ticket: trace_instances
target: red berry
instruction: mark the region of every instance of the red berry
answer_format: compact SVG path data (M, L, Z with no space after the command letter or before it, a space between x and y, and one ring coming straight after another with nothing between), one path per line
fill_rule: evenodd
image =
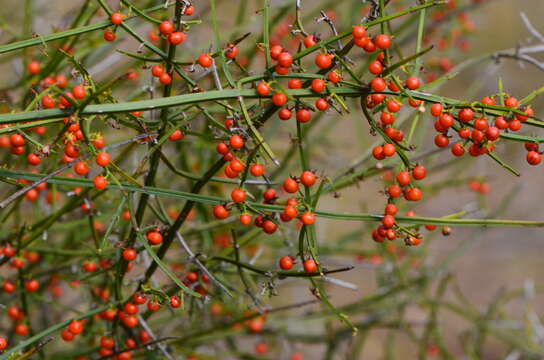
M160 65L155 65L151 67L151 72L154 77L160 77L164 72L164 68Z
M216 205L213 209L213 212L214 216L218 219L224 219L228 217L229 216L229 212L228 211L224 206L220 205Z
M272 97L272 101L274 104L274 105L279 107L284 105L286 104L288 100L287 97L284 93L278 92L279 93L275 93Z
M99 190L102 190L106 188L108 184L108 182L105 177L101 176L96 176L93 180L94 187Z
M185 135L182 130L177 129L168 137L170 141L177 141L183 139Z
M314 224L315 220L315 216L313 213L309 212L305 212L301 217L301 220L304 225L310 225Z
M529 151L527 154L527 161L529 164L534 166L539 164L540 163L542 159L542 155L539 153L535 151Z
M278 113L279 118L282 120L288 120L291 118L292 114L291 110L290 110L286 108L282 108Z
M122 254L123 258L127 261L132 261L136 259L137 257L137 251L134 249L125 249Z
M311 119L311 112L307 109L303 108L296 110L296 118L298 122L303 123L309 122Z
M146 237L150 245L158 245L162 243L163 239L163 238L160 232L156 231L149 231L148 233L147 231Z
M116 13L118 12L114 13L113 13L110 18L111 22L115 25L119 25L123 22L124 18L124 16L120 13Z
M302 82L300 79L292 78L294 79L290 79L288 83L288 88L291 89L301 89L302 87Z
M88 173L89 169L88 165L84 162L83 161L79 161L74 165L74 169L75 173L81 176L85 175Z
M233 189L231 193L231 198L233 202L238 203L244 202L246 199L246 194L244 190L242 189Z
M308 259L304 261L303 266L306 273L316 273L318 270L317 265L313 259Z
M404 186L409 184L411 180L410 178L410 174L406 171L401 171L403 172L399 172L396 176L396 179L398 183L400 186Z
M161 34L166 35L170 35L174 30L174 26L170 21L164 20L166 21L161 22L159 26L159 30Z
M72 89L72 93L75 98L79 100L81 100L85 98L86 96L86 91L83 85L77 85Z
M443 110L443 106L440 104L437 103L432 105L430 111L433 116L437 117L441 115Z
M458 116L459 120L463 122L468 122L472 120L474 116L474 112L470 109L468 108L466 108L459 111Z
M171 45L178 45L182 43L186 38L186 34L183 32L173 32L168 36L168 40Z
M34 75L38 74L41 70L41 66L39 62L35 61L32 61L28 63L27 68L28 72Z
M104 40L110 42L114 41L116 38L116 37L115 33L108 29L104 31L103 36Z
M414 167L414 168L412 171L412 175L415 180L421 180L425 178L426 176L426 169L424 166L418 165Z
M316 176L313 172L309 171L305 171L301 174L300 179L301 183L305 186L311 186L315 184L316 180Z
M317 38L313 35L309 35L305 37L303 43L304 41L304 46L307 48L311 47L317 44Z
M416 77L409 77L406 81L406 87L411 90L416 90L420 87L421 83L420 79Z
M366 33L366 31L365 27L358 25L356 26L354 26L352 32L353 37L356 38L356 39L365 37Z
M287 178L283 183L283 189L288 193L296 193L298 190L298 185L297 181L292 178Z
M381 92L385 90L386 88L386 83L384 79L378 77L373 79L372 80L370 84L373 91L377 92Z
M242 137L238 135L232 135L229 141L230 145L232 148L237 150L242 148L244 145L244 141Z
M213 63L213 58L208 54L200 54L198 58L198 61L199 65L205 68L211 67Z
M390 47L391 43L391 41L390 37L384 34L380 34L375 37L373 41L376 46L377 47L383 50L384 50Z
M435 143L437 147L445 147L449 145L449 138L446 136L442 134L438 134L440 135L436 135L435 139Z
M326 86L325 81L321 79L313 79L311 83L311 87L312 91L317 92L322 92L325 90Z
M259 95L263 97L268 95L270 92L270 88L268 84L264 82L260 82L257 87L257 92Z
M110 155L106 152L102 152L98 153L95 160L97 165L98 165L102 167L106 167L110 162Z
M280 53L277 59L278 63L283 67L289 67L291 66L293 62L293 58L291 54L287 52L283 52L281 53Z
M289 256L282 256L279 261L279 265L282 270L289 270L292 268L294 263L292 258Z
M321 69L327 69L331 67L332 65L332 60L333 56L329 54L320 54L316 56L315 61L316 65Z
M161 84L165 85L169 85L172 81L172 80L171 76L167 73L164 73L160 75L159 80Z
M250 172L253 176L258 177L262 176L264 174L265 170L264 166L262 164L256 163L257 164L253 164L250 168Z

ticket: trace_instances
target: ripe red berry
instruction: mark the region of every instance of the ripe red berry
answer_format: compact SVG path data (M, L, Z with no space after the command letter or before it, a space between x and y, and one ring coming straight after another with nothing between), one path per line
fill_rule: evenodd
M185 8L184 15L188 16L192 16L194 14L195 8L193 5L190 5Z
M233 202L238 203L244 202L246 199L246 194L244 190L239 188L237 189L232 190L231 194L231 198Z
M432 105L430 111L433 116L437 117L441 115L443 110L443 106L440 104L437 103Z
M322 79L313 79L311 83L311 87L312 91L317 92L322 92L325 90L326 86L325 81Z
M466 108L459 111L458 116L459 120L463 122L468 122L472 120L474 116L474 112L470 109L468 108Z
M419 78L415 77L409 77L406 81L406 87L411 90L415 90L419 88L421 84L421 82Z
M298 122L303 123L309 122L311 119L311 112L307 109L303 108L296 110L296 118Z
M72 93L75 99L81 100L85 98L86 96L86 91L83 85L77 85L72 89Z
M172 81L172 80L171 76L167 73L164 73L160 75L159 80L162 85L169 85Z
M110 18L111 22L115 25L119 25L123 22L124 18L124 16L120 13L116 13L118 12L114 13L113 13Z
M183 139L185 135L180 129L176 129L168 138L170 141L177 141Z
M160 65L155 65L151 67L151 72L154 77L160 77L164 72L164 68Z
M10 145L13 147L19 147L24 145L25 144L25 140L23 136L19 134L11 134L9 140L10 138Z
M398 183L400 186L404 186L409 184L411 180L410 178L410 174L406 171L401 171L396 175L396 179Z
M177 296L171 296L170 299L170 306L173 308L179 308L181 305L181 301L179 297Z
M199 65L205 68L211 67L213 63L213 58L208 54L200 54L198 58L198 61Z
M384 212L385 212L386 216L387 215L395 216L397 214L398 210L397 206L391 203L388 203L386 207Z
M294 78L292 79L290 79L288 83L288 88L291 89L301 89L302 87L302 82L300 79Z
M305 171L301 174L300 179L301 183L305 186L311 186L315 184L316 180L316 176L313 172L309 171Z
M174 26L170 21L164 20L166 21L161 22L159 26L159 30L161 34L166 35L170 35L174 30Z
M241 224L246 226L250 224L251 224L252 218L250 214L244 213L245 214L241 214L239 219Z
M315 61L316 65L321 69L327 69L331 67L332 65L332 60L333 56L329 54L320 54L316 56Z
M542 159L542 155L539 153L535 151L528 151L526 159L529 164L534 166L540 164L540 163Z
M125 249L122 254L123 258L127 261L132 261L136 259L137 257L137 251L134 249Z
M95 160L97 165L101 166L102 167L106 167L110 162L110 155L106 152L101 152L96 155L96 159Z
M388 187L387 190L388 195L392 198L396 198L400 196L403 193L399 185L393 184Z
M385 50L389 48L391 44L391 40L390 37L384 34L380 34L375 37L373 41L376 46L377 47L383 50Z
M388 143L383 145L383 155L387 157L391 157L392 156L396 153L396 149L395 145ZM394 140L398 141L400 140L396 139Z
M27 66L27 70L33 75L34 75L38 74L41 70L41 66L39 62L35 61L30 61Z
M275 60L277 60L279 56L283 51L283 48L279 45L275 45L270 48L270 57Z
M291 110L290 110L286 108L282 108L278 113L279 118L282 120L288 120L291 118L292 114Z
M168 40L171 45L178 45L182 43L186 38L186 34L183 32L173 32L168 36Z
M116 38L116 37L115 33L108 29L104 31L103 36L104 40L110 42L114 41Z
M146 233L146 237L150 245L158 245L162 243L163 239L163 238L160 232L156 231L150 231Z
M392 228L395 224L395 220L394 216L390 215L385 215L382 219L382 223L385 228Z
M296 193L298 190L298 185L297 181L292 178L287 178L283 183L283 189L288 193Z
M88 165L84 162L83 161L79 161L74 165L74 169L75 173L81 176L83 176L87 174L89 170L89 169Z
M84 328L83 323L82 321L74 320L68 325L68 329L72 334L77 335L83 332Z
M232 135L229 141L230 145L232 148L237 150L242 148L244 145L244 141L242 137L238 135Z
M228 211L224 206L220 205L216 205L213 209L213 212L214 216L218 219L224 219L228 217L229 216L229 212Z
M68 342L72 341L75 337L75 333L74 335L69 329L64 329L61 333L61 337L64 341Z
M279 265L282 270L289 270L292 268L294 263L292 258L289 256L282 256L279 261Z
M46 109L51 109L55 107L56 106L56 102L51 96L47 95L45 95L41 100L42 106Z
M285 51L279 54L277 60L280 66L281 65L283 67L289 67L291 66L293 62L293 58L291 54Z
M258 177L262 176L264 174L265 170L264 166L262 164L256 163L257 164L253 164L250 168L250 172L252 176Z
M96 263L91 261L92 262L85 262L83 265L84 270L88 273L92 273L97 270L97 266Z
M386 88L386 83L384 79L377 77L373 79L372 79L370 84L373 91L377 92L381 92L385 90Z
M273 234L277 229L277 225L276 223L268 219L264 221L262 225L263 231L268 234Z
M315 220L315 216L313 213L309 212L302 213L301 220L304 225L310 225L314 224Z
M226 58L231 59L235 59L238 53L238 48L235 46L231 44L229 44L225 50L224 53Z
M309 35L305 37L303 41L304 42L304 46L307 48L311 47L317 44L318 40L314 35Z
M304 261L303 266L306 273L316 273L318 270L317 265L313 259L308 259Z
M366 28L360 25L358 25L353 27L352 34L354 38L359 39L365 37L366 33Z
M40 286L39 282L36 280L30 280L25 282L25 289L29 292L36 292L38 289L39 291Z
M426 176L426 169L424 166L418 165L414 167L412 171L412 175L415 180L421 180L425 178Z
M330 82L333 83L339 83L342 79L342 78L341 74L337 71L336 70L334 71L329 72L327 77Z
M505 101L505 104L507 107L514 108L518 106L518 100L516 98L512 97L508 97Z
M288 100L287 97L284 93L278 92L279 93L275 93L272 97L272 101L274 104L274 105L279 107L284 105L286 104Z
M436 135L435 142L436 146L441 148L449 145L449 138L446 136L442 134Z
M269 85L265 82L260 82L257 87L257 93L261 96L263 97L268 95L270 93L270 89Z
M106 188L108 184L108 182L105 177L101 176L96 176L93 180L94 187L99 190L102 190Z

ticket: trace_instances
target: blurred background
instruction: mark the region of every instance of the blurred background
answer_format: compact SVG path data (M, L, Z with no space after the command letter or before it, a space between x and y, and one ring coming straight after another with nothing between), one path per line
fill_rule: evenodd
M542 288L544 237L540 228L453 228L450 236L441 236L440 228L432 232L424 230L426 244L418 249L406 248L397 240L395 250L373 242L370 235L372 228L365 223L319 220L318 241L324 249L344 241L350 245L345 248L362 250L360 254L324 255L329 266L355 264L355 270L334 277L358 286L355 291L331 284L327 288L333 303L338 306L374 296L396 269L393 253L408 252L414 262L412 271L425 274L440 265L440 270L428 292L437 291L437 284L449 275L452 285L445 291L444 298L480 315L489 312L497 298L515 289L526 289L521 297L500 308L500 312L512 321L491 324L498 328L519 329L519 335L527 334L527 323L532 323L529 308L542 317L543 295L530 296L531 288ZM485 156L454 161L448 151L428 157L423 163L431 171L423 186L426 198L419 205L403 208L422 216L437 217L468 210L468 218L486 217L527 220L543 220L542 186L543 166L532 167L527 164L523 144L499 142L496 152L503 160L522 174L516 177ZM535 43L519 15L523 11L538 31L544 34L544 3L540 0L487 0L471 9L467 15L474 29L461 35L463 42L440 49L440 39L448 39L454 30L462 28L456 15L451 15L427 37L428 42L437 46L425 57L422 77L433 76L436 62L446 56L455 65L476 56ZM501 78L506 92L519 98L544 85L544 73L533 66L509 59L487 60L461 71L437 90L438 94L453 98L475 101L498 92L498 83ZM351 115L328 114L312 131L310 149L313 167L320 173L331 176L343 171L375 141L354 102ZM395 319L412 324L415 336L422 336L429 320L429 304L413 304L408 301L388 314L391 324L368 331L362 328L356 338L347 333L329 358L340 359L359 341L365 342L359 359L409 358L421 357L421 349L411 340L408 332L395 326ZM34 14L32 24L28 24L21 7L23 0L2 0L0 11L0 43L5 43L28 26L34 34L46 34L66 27L82 1L49 0L31 0ZM437 321L446 348L457 358L503 359L512 354L512 345L492 338L486 340L481 353L471 353L469 343L480 341L475 334L475 323L452 311L440 311ZM368 178L321 199L320 208L338 212L359 212L382 213L385 201L382 176ZM341 32L364 15L365 7L360 1L331 1L302 0L306 28L328 37L331 32L325 24L315 22L320 10L330 11ZM0 89L8 88L19 79L28 59L41 56L38 47L19 52L0 55ZM203 20L188 41L183 57L191 58L210 46L212 35L207 1L195 1L197 17ZM329 317L312 320L310 314L305 322L289 321L289 314L276 326L285 327L294 337L326 332L339 325ZM268 300L273 306L312 298L306 282L288 281L279 290L280 296ZM89 72L99 80L108 79L118 63L125 61L120 54L89 60ZM433 121L427 113L420 120L416 154L434 149ZM279 127L277 123L266 128L266 135L279 155L286 152L286 139L295 134L292 127ZM219 27L227 30L232 27L241 1L222 0L218 2ZM254 31L260 27L259 1L245 1L247 10L242 31ZM320 358L330 350L330 343L313 343L307 339L296 346L311 358ZM489 193L483 194L471 190L469 184L474 178L489 185ZM353 316L354 321L371 321L380 309L372 309ZM402 40L405 54L414 53L413 37ZM544 112L542 98L536 98L532 104L537 115ZM239 46L249 52L258 39L251 37ZM391 7L415 6L416 1L392 1ZM400 301L415 293L392 294L392 301ZM295 1L271 1L273 10ZM541 135L535 127L521 130L526 135ZM133 51L139 46L127 39L122 46ZM249 68L262 69L262 61L258 58ZM360 50L352 58L358 62L365 56ZM433 356L432 340L426 354ZM542 350L542 343L534 342L534 348ZM144 35L148 30L144 25L138 31ZM466 1L458 1L457 7L466 6ZM309 309L299 309L298 314L305 314ZM289 41L284 37L278 37L283 44ZM112 7L117 9L118 3L109 1Z

